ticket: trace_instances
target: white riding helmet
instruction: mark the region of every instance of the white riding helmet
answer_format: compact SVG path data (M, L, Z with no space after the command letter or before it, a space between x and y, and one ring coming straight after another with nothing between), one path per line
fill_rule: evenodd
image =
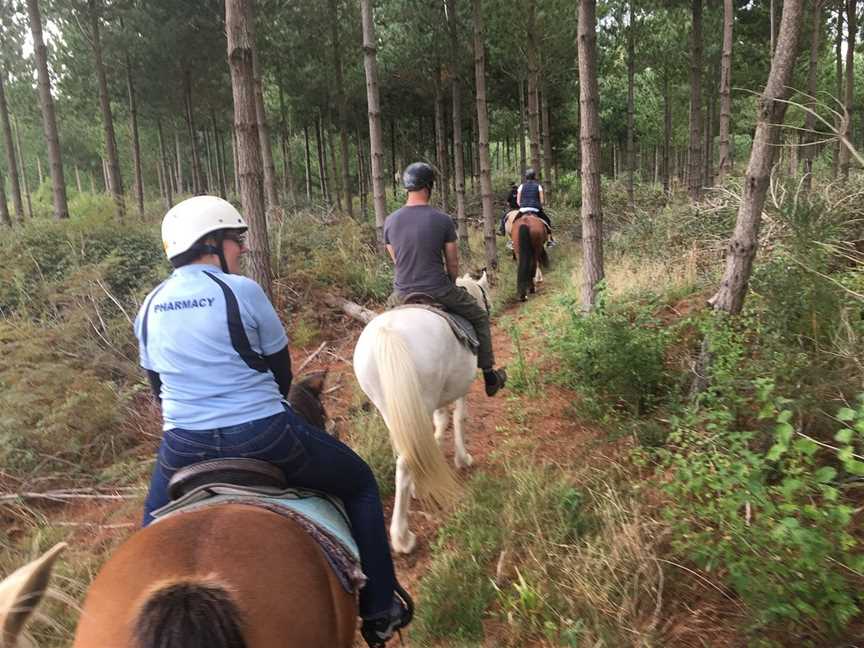
M237 209L227 201L219 197L202 195L193 197L180 202L169 210L164 217L161 230L164 250L169 260L189 250L199 239L208 234L223 229L249 229L247 224Z

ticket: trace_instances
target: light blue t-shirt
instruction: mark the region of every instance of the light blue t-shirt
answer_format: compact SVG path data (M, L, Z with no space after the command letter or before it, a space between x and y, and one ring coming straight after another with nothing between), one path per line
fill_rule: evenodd
M206 430L236 425L275 414L285 410L277 383L262 357L282 350L289 343L284 328L267 296L258 284L243 276L224 273L214 265L192 264L174 270L171 276L147 296L136 318L134 328L139 344L141 367L159 373L162 384L161 393L164 429Z

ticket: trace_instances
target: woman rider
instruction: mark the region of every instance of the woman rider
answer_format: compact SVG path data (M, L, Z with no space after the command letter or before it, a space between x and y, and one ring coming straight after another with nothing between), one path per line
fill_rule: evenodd
M257 283L239 274L247 224L231 203L214 196L197 196L184 201L169 210L162 223L163 246L174 270L170 277L152 291L144 301L135 322L141 364L162 407L164 432L145 505L144 526L153 521L153 511L169 503L167 484L174 473L186 465L213 458L240 457L265 460L281 468L290 484L331 493L342 499L360 552L362 568L369 580L358 596L363 636L371 647L380 647L411 620L410 598L397 582L385 531L382 506L375 477L366 463L347 446L301 419L285 402L293 377L286 333L268 297Z

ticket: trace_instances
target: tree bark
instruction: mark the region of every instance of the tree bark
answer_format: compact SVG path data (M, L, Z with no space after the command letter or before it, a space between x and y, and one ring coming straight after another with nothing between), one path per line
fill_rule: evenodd
M843 7L842 5L837 8L835 46L836 80L837 85L836 96L838 101L842 101L843 93L843 70L842 51L843 29ZM832 161L832 178L837 179L840 164L841 152L843 148L838 137L834 145ZM842 119L838 116L835 120L835 132L839 133L842 129Z
M308 125L304 124L304 136L305 158L305 164L304 168L305 172L305 179L306 199L307 203L311 202L311 159L308 128Z
M0 220L5 225L11 228L12 226L12 222L8 208L7 198L5 191L5 178L3 175L2 170L0 170Z
M553 180L551 170L553 166L553 153L552 140L550 126L550 116L548 96L548 91L543 91L541 105L542 121L543 145L543 167L546 171L546 176L544 180L544 191L547 202L551 201L553 188Z
M241 202L245 219L249 225L249 251L246 255L246 265L252 279L259 283L268 295L272 296L270 254L263 194L263 175L259 137L254 63L255 55L254 19L251 4L248 0L226 0L227 57L231 74L235 129L237 140Z
M701 199L702 195L703 181L702 173L703 169L702 150L703 124L701 103L702 99L702 0L692 0L691 58L690 65L690 123L688 192L691 200L695 202Z
M394 200L398 198L398 186L399 168L397 167L396 152L396 140L395 121L391 116L390 125L390 135L391 173L391 181Z
M845 126L843 134L848 142L853 141L854 88L854 51L857 34L856 0L846 0L847 45L846 52L845 77ZM850 161L850 149L843 144L840 151L840 168L843 179L848 181Z
M268 215L271 211L279 208L279 198L269 130L263 96L263 80L257 53L253 40L252 45L256 118L258 122L258 135L262 162L265 204L265 208Z
M340 139L340 161L342 181L342 189L347 212L350 217L354 218L353 203L349 170L349 148L346 103L343 82L343 75L340 44L337 0L329 0L331 16L330 24L336 82L337 117Z
M22 187L26 203L27 215L29 219L33 218L31 195L21 143L20 134L17 121L13 117L12 122L18 159L20 167L20 176L22 183ZM92 180L91 183L91 193L95 193L92 188Z
M227 199L227 184L223 151L222 140L217 124L215 112L211 110L211 122L215 152L216 180L218 184L220 196L224 199Z
M740 312L744 302L754 259L757 249L761 215L764 204L780 130L787 107L786 101L791 93L789 85L793 72L797 52L802 14L802 0L785 0L778 40L767 83L758 105L758 119L750 158L745 178L742 200L738 212L736 226L727 252L725 272L718 291L709 301L713 308L735 315Z
M812 187L813 162L815 155L815 148L813 144L815 140L816 118L816 100L821 33L822 29L822 0L811 0L811 37L807 89L808 97L805 102L810 109L805 116L805 130L803 134L803 154L804 158L803 169L804 175L803 186L804 192L809 192Z
M321 119L320 114L316 116L315 129L316 147L317 151L319 178L319 188L326 204L330 206L330 199L326 177L326 173L324 159L323 140Z
M16 221L20 224L24 222L24 213L17 158L14 146L7 101L5 95L5 68L0 62L0 119L2 125L8 172L10 179L13 203Z
M583 260L582 308L586 311L592 310L596 300L598 285L604 277L602 237L603 227L600 175L600 143L599 94L597 78L596 31L596 0L580 0L578 12L578 38L577 42L580 96L580 136L582 153L581 204Z
M483 228L485 247L485 256L487 268L497 271L497 250L495 242L495 219L493 211L493 204L489 146L489 130L486 94L484 36L481 0L473 0L474 48L477 125L477 136L480 171L481 198L483 218Z
M671 197L671 184L673 159L675 152L672 148L672 114L668 64L664 63L663 68L664 121L663 165L663 189L667 202Z
M723 37L719 94L721 99L719 127L719 168L718 183L722 184L726 177L731 173L732 166L730 150L731 108L731 67L733 40L734 9L733 0L723 0L724 4L723 27Z
M635 213L635 154L634 141L635 119L635 99L634 95L635 77L635 17L633 5L633 0L629 1L629 22L627 32L627 76L628 80L627 97L627 181L628 209L631 213Z
M289 203L292 207L296 205L296 192L291 143L293 132L290 115L287 115L285 106L283 81L280 78L279 88L280 110L280 129L283 160L283 185L284 189L287 193Z
M143 217L144 211L144 192L139 131L138 124L138 116L137 101L131 67L131 63L128 51L124 51L125 66L126 70L127 92L130 108L130 127L132 142L132 152L133 166L134 188L139 215Z
M180 139L179 133L175 125L173 129L174 133L175 146L176 178L176 182L175 187L176 193L180 194L185 192L183 173L183 169ZM235 156L235 176L237 167L236 162L236 153ZM239 183L237 186L237 193L239 196Z
M361 0L362 29L363 33L364 66L366 79L371 161L371 171L378 251L383 256L386 252L383 241L383 227L386 216L385 188L383 178L383 152L377 65L377 50L374 25L371 8L371 0Z
M520 101L520 137L519 141L520 163L520 178L524 177L524 174L527 167L526 134L528 129L527 122L527 108L525 98L525 81L520 79L519 83Z
M536 37L537 28L536 23L536 0L528 0L526 11L527 17L526 50L528 74L528 119L531 165L534 169L538 179L543 179L541 155L539 103L538 98L539 76L539 64Z
M50 78L47 63L47 49L43 40L41 18L38 0L27 0L28 11L33 42L34 55L37 69L39 93L45 139L49 155L53 192L53 210L55 219L64 219L69 217L64 173L53 98L51 94Z
M170 169L171 165L167 158L167 152L164 143L161 120L157 118L157 132L160 155L159 157L160 167L163 179L163 194L164 204L166 211L173 206L172 185L170 175Z
M343 211L342 200L343 187L341 185L341 179L337 169L337 158L336 147L334 143L334 134L333 130L325 131L325 161L329 161L328 173L330 180L331 194L331 198L335 198L336 207L339 212Z
M462 136L462 114L461 81L459 73L460 49L458 26L457 0L446 0L451 51L450 68L450 81L452 100L453 139L453 151L458 234L460 245L460 252L465 256L470 255L469 239L465 207L465 183L464 154Z
M443 86L442 69L440 65L436 72L434 87L434 96L436 151L436 160L438 180L437 184L439 189L442 211L448 212L449 206L449 187L448 156L446 139L445 112L445 96Z
M347 315L365 324L367 324L379 314L360 305L335 295L325 293L323 296L324 302L329 306L340 310Z
M361 218L365 222L368 218L368 201L367 184L366 180L367 176L364 163L364 158L362 153L363 149L363 142L358 128L356 134L356 158L358 177L358 182Z
M205 191L201 175L200 159L197 141L197 133L194 122L194 115L192 97L192 92L191 73L187 68L184 74L184 90L186 118L187 129L189 134L191 150L191 161L192 191L193 195L199 195ZM179 145L178 147L178 169L180 164Z

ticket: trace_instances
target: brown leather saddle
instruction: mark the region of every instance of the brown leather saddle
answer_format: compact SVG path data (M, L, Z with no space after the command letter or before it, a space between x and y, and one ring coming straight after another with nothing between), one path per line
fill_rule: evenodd
M196 488L210 484L217 484L276 490L285 490L288 486L283 473L278 467L262 460L239 458L227 458L202 461L182 468L175 473L169 481L168 490L171 500L178 499Z

